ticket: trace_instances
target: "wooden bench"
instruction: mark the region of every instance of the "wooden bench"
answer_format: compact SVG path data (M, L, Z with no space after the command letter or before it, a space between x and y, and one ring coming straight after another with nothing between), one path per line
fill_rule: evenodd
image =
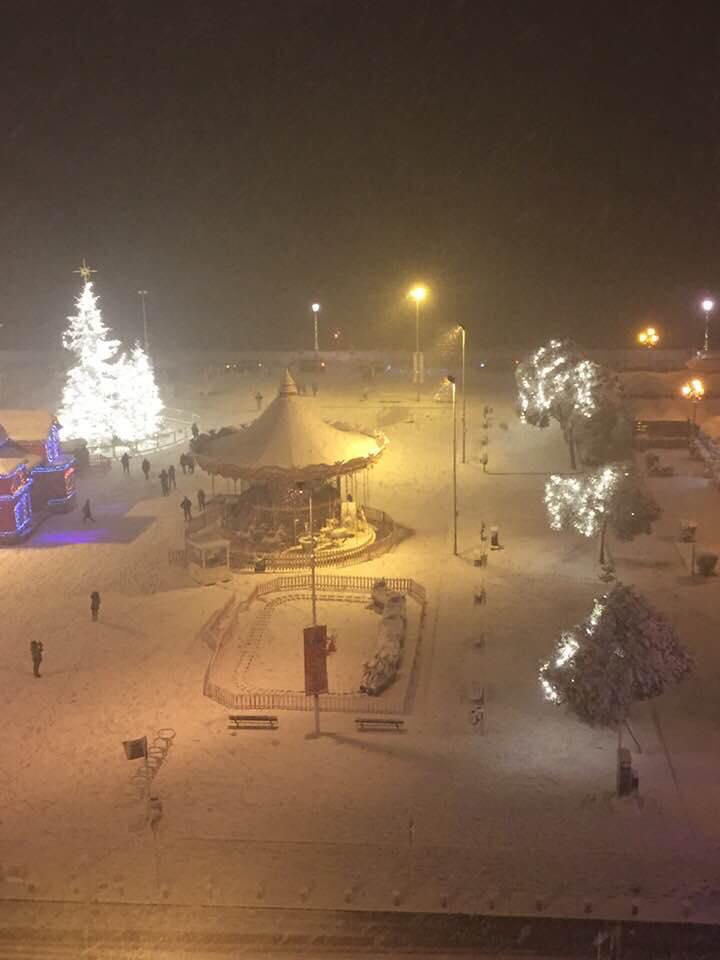
M278 719L276 716L264 715L229 715L228 719L230 723L229 729L250 729L254 728L271 729L278 729Z
M362 717L355 720L356 725L359 730L389 730L393 729L397 732L402 732L404 728L404 720L400 719L386 718L374 718Z

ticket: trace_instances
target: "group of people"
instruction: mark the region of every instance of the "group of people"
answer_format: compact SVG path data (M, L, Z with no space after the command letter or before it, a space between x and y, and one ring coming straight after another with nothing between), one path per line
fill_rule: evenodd
M183 474L189 473L193 475L195 468L195 460L191 453L181 453L179 460L179 464ZM131 457L127 451L121 456L120 461L122 466L123 474L130 475L130 469ZM146 456L141 463L141 470L146 480L150 480L151 464ZM175 477L175 468L172 464L167 470L164 469L159 475L162 483L163 475ZM168 490L175 487L174 478L169 484ZM192 427L197 427L194 423Z
M162 493L163 496L168 496L171 489L176 489L176 480L175 467L171 464L167 469L163 468L159 475Z

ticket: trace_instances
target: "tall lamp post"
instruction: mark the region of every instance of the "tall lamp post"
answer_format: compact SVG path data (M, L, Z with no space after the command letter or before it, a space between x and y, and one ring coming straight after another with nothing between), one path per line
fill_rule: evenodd
M413 369L413 379L417 386L416 395L416 402L420 402L420 389L421 385L424 380L424 365L421 358L420 349L420 304L426 299L428 291L426 287L422 285L417 285L408 292L408 298L415 300L415 349Z
M706 356L709 352L709 334L710 314L714 308L715 302L710 298L704 298L701 303L701 308L704 314L705 321L704 344L704 349L703 351Z
M696 434L696 415L698 402L704 398L705 388L703 381L699 378L692 378L681 387L681 392L684 397L692 402L693 415L692 418L692 434L691 439L694 439Z
M308 496L309 530L311 545L310 557L311 561L311 589L312 623L313 628L317 625L316 592L316 567L315 540L313 520L313 493L312 488L308 483L307 488ZM320 720L319 697L319 693L314 693L313 698L315 729L313 734L307 736L312 737L320 737ZM305 483L301 481L296 484L296 488L301 492L305 490Z
M458 538L457 523L458 519L457 498L457 416L456 393L456 378L448 374L447 379L451 387L452 392L453 430L452 457L453 465L453 555L458 556Z
M148 290L142 289L137 292L141 299L141 307L143 324L144 340L144 348L147 355L149 352L149 345L148 330L145 298L148 294Z
M461 460L464 465L466 462L466 328L460 323L458 327L461 337L461 381L462 403L462 455Z
M318 314L321 308L320 303L314 302L311 306L314 322L314 350L316 354L319 352L318 325Z

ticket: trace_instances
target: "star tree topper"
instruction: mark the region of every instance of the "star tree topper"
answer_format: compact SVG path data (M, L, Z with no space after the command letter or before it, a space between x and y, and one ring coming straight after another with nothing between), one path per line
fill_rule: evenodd
M97 269L92 269L87 265L84 256L82 262L79 268L73 271L74 273L78 273L86 283L90 281L93 274L97 272Z

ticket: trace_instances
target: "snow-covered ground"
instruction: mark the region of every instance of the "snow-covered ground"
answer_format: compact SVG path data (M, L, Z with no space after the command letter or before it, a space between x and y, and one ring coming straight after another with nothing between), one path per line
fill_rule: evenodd
M157 481L144 482L136 463L129 480L116 469L107 477L81 480L80 501L90 496L98 522L84 531L78 512L50 519L27 546L0 551L3 603L0 657L4 756L0 777L1 896L268 905L582 914L589 900L595 915L630 917L634 902L641 918L720 920L720 650L717 642L720 580L693 585L674 541L679 518L692 509L704 543L720 544L717 492L694 475L652 482L666 514L653 537L611 546L620 579L638 584L675 621L697 660L696 672L682 687L637 711L631 723L644 751L633 756L640 775L640 801L614 799L615 736L586 728L541 699L536 672L559 630L582 618L602 585L597 579L596 544L548 532L541 495L546 472L568 468L560 433L524 427L515 419L510 377L477 377L468 399L468 463L459 466L460 557L452 557L451 410L448 404L415 403L406 383L378 384L363 403L360 384L334 384L329 373L314 403L327 418L383 427L392 444L370 479L370 502L415 531L392 554L341 572L412 577L428 587L429 603L416 696L405 734L357 733L351 714L325 714L321 739L307 740L312 714L281 712L279 730L228 734L225 710L200 692L209 652L195 635L232 590L245 597L258 579L249 575L217 587L199 587L168 561L168 551L183 546L181 499L211 485L202 473L178 477L178 491L162 499ZM168 727L177 734L152 785L164 811L157 831L139 827L142 811L120 741ZM258 383L242 376L232 391L205 398L194 392L176 402L203 415L203 428L251 419ZM471 565L482 523L499 525L502 550L491 552L487 569ZM486 690L486 733L471 726L469 693L474 684ZM29 642L35 636L46 644L41 680L32 676ZM102 594L100 622L90 622L89 592ZM484 403L495 407L488 431L481 426ZM488 604L475 605L472 594L484 583ZM169 452L153 463L154 473L170 462ZM488 472L479 463L487 448ZM263 380L266 398L275 385Z

